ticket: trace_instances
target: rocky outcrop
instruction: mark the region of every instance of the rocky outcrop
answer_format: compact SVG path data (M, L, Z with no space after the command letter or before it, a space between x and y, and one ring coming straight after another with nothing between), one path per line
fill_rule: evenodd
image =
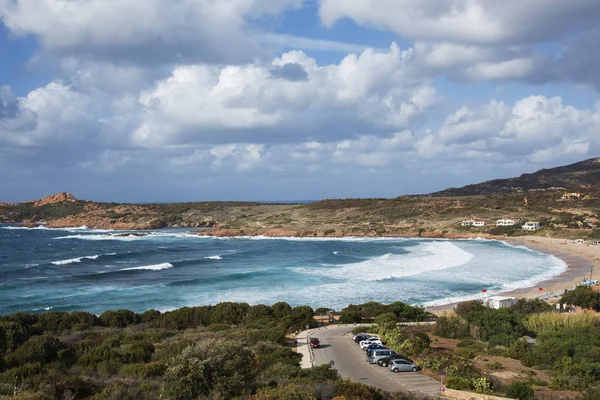
M73 195L69 193L62 192L54 195L48 196L40 200L34 201L30 201L27 203L33 203L34 207L38 207L50 204L65 202L77 202L78 200Z
M329 238L354 237L413 237L454 239L475 238L494 238L493 235L482 233L475 234L441 231L436 231L420 232L417 230L401 233L387 233L379 234L375 232L350 232L339 230L332 233L321 231L291 230L277 229L255 229L251 230L243 229L224 229L217 227L216 228L197 231L194 233L200 236L226 237L232 237L247 236L252 237L261 236L278 238L291 237L310 238L308 237Z

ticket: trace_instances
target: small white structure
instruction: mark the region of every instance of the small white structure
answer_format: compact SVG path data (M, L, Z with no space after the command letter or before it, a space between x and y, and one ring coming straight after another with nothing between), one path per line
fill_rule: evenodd
M472 225L477 227L481 227L485 226L485 222L482 220L473 220L473 224Z
M496 226L514 226L516 222L515 220L509 219L501 219L496 221Z
M487 299L487 306L492 307L490 308L498 309L512 306L517 303L517 299L513 297L496 296L492 296Z
M461 226L472 226L474 222L472 219L470 220L465 220L461 222Z
M522 227L524 230L533 231L539 230L541 227L539 222L535 222L529 221L530 222L526 222Z

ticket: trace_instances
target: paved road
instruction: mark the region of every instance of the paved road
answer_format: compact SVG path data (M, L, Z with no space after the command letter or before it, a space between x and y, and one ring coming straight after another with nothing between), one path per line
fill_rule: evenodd
M322 344L322 348L313 350L314 358L314 365L326 364L333 360L335 369L345 378L389 391L401 390L405 392L415 392L435 396L439 395L440 383L425 375L420 373L407 372L393 373L387 368L381 367L375 364L366 363L366 353L347 335L354 327L339 326L341 327L329 327L325 330L318 331L311 334L312 337L318 337Z

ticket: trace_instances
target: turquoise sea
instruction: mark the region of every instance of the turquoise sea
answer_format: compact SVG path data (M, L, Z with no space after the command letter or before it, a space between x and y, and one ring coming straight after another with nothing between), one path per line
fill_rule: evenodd
M351 303L403 301L414 304L431 305L480 296L483 288L490 293L534 285L538 282L559 274L566 269L565 263L554 257L496 241L474 240L444 240L365 238L322 239L224 238L197 237L188 230L170 229L143 232L146 236L114 236L122 232L91 230L84 227L71 229L20 228L1 225L0 230L0 315L21 311L40 312L51 310L82 310L99 313L107 309L129 309L139 312L149 309L168 310L184 306L214 304L225 301L271 304L282 300L291 304L340 309Z

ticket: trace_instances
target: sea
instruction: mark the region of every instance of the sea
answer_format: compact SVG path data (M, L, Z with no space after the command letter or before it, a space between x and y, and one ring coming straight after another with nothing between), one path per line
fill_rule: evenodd
M0 315L23 311L36 313L81 310L99 314L105 310L128 309L139 312L151 309L166 311L185 306L209 305L227 301L267 304L283 301L295 306L327 307L340 310L348 305L374 301L389 303L397 301L426 306L438 305L534 285L561 273L568 267L564 262L550 255L492 240L444 240L405 238L286 238L244 237L222 238L198 236L188 229L167 229L135 232L144 236L123 236L127 231L92 230L85 227L67 229L29 228L0 225Z

